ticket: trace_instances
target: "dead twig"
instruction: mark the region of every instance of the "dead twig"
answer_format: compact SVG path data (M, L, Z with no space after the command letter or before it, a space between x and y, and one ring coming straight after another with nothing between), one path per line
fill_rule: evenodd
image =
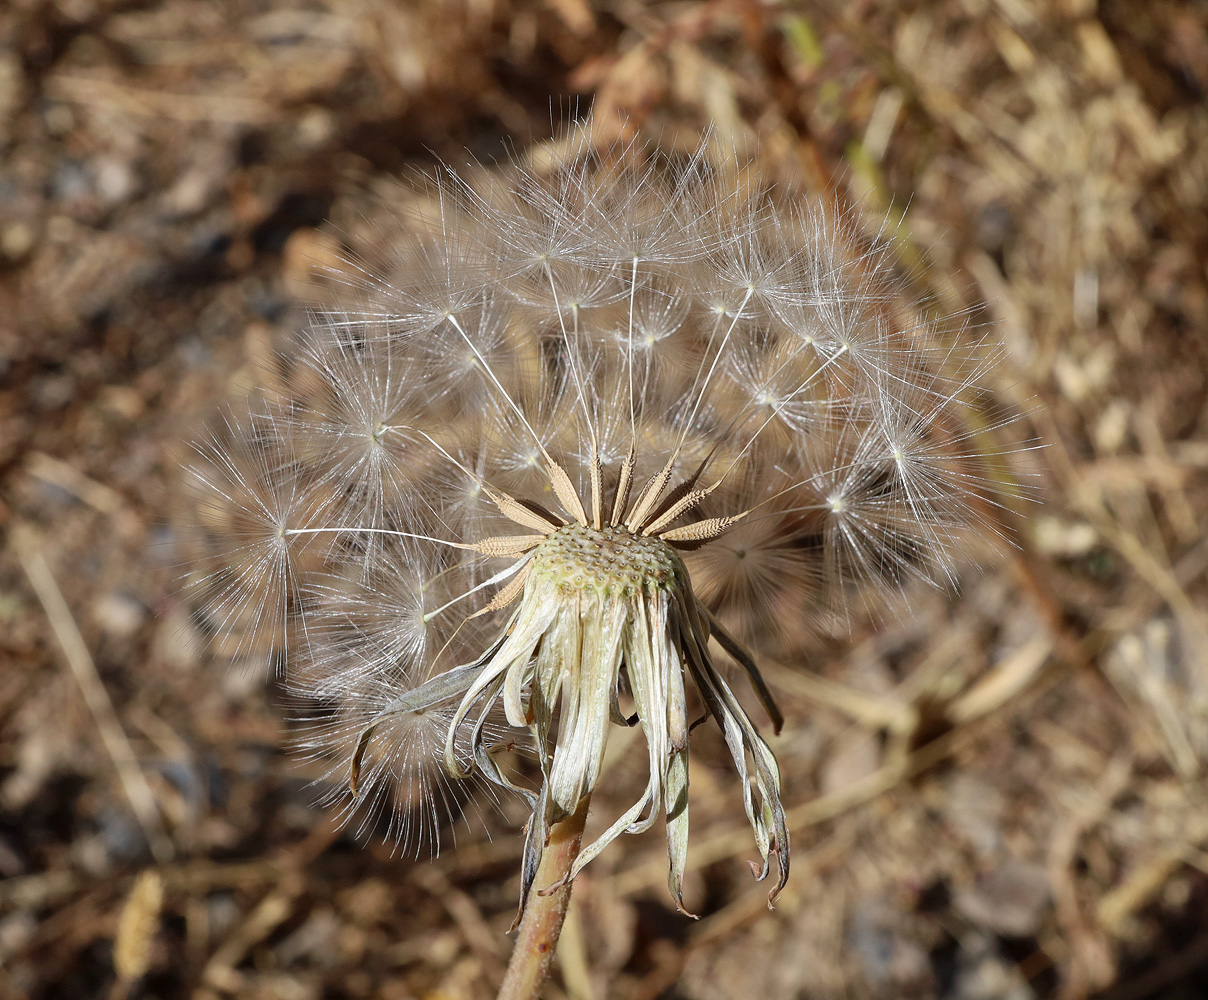
M43 555L38 537L27 526L17 525L12 532L14 550L31 585L43 608L73 676L83 695L131 808L143 831L153 856L161 864L173 857L173 846L164 829L155 797L140 768L135 754L73 616Z

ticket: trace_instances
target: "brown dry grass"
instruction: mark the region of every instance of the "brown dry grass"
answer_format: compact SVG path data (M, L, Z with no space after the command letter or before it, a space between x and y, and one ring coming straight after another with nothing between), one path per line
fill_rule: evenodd
M396 860L376 843L360 849L308 806L303 773L281 757L279 713L258 683L223 674L193 640L174 581L168 513L180 446L300 319L297 295L324 222L409 163L489 155L551 132L550 93L594 99L598 122L678 140L710 122L758 148L762 161L893 227L919 288L942 309L995 325L1013 360L998 390L1049 447L1032 460L1044 505L1003 517L1019 548L969 576L961 597L918 599L898 621L819 648L812 668L771 671L791 723L781 742L795 842L795 877L774 915L742 864L752 846L723 771L696 770L689 906L708 915L693 925L670 912L660 838L625 839L580 880L551 997L1190 998L1208 994L1208 800L1202 786L1208 758L1208 429L1205 418L1208 360L1208 11L1203 4L951 0L929 5L549 0L271 2L24 0L0 10L0 527L0 995L16 997L484 997L499 980L514 901L519 840L501 818L492 841L471 838L433 864ZM117 978L112 951L140 869L160 874L164 890L141 981ZM633 752L616 739L611 782L624 795Z

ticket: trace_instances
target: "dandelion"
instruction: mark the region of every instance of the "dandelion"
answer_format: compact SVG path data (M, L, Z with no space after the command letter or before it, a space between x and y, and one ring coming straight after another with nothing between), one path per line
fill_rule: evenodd
M244 652L269 650L289 686L316 706L303 733L306 750L329 761L331 797L391 814L390 832L408 852L440 839L472 791L522 796L531 809L523 848L520 951L556 936L571 880L618 836L665 825L670 893L680 910L688 844L691 729L701 713L719 727L737 773L736 787L760 857L754 873L778 894L789 876L790 846L777 759L718 664L722 655L738 664L776 731L782 718L756 666L761 655L790 656L808 623L842 619L852 600L951 577L959 539L983 524L998 490L963 417L988 371L922 318L903 316L886 248L816 202L774 190L751 167L666 157L634 144L597 152L580 130L553 168L513 165L464 179L448 171L429 179L382 259L350 258L342 276L350 291L338 309L315 317L292 364L297 392L256 401L201 449L192 476L203 499L212 551L197 581L208 625ZM612 725L640 727L649 754L646 788L591 844L580 840ZM510 749L525 741L535 756L540 778L528 784L504 764ZM544 973L522 958L504 993L528 996Z

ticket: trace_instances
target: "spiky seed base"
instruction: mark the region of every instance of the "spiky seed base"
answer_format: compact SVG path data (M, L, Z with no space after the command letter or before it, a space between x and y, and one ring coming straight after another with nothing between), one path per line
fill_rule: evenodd
M534 550L530 574L547 577L562 593L593 592L601 597L627 599L654 596L657 591L687 586L687 572L681 559L671 546L659 538L637 535L618 525L597 529L587 525L570 524L552 533Z

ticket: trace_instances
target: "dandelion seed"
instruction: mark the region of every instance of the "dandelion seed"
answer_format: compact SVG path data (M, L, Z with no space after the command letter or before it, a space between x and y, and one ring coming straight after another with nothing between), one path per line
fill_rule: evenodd
M321 388L254 406L252 417L203 447L196 479L214 519L207 535L227 547L205 564L206 613L218 632L292 635L287 683L317 705L303 739L308 752L327 758L333 799L389 812L391 833L410 854L436 840L475 789L522 796L531 808L522 862L522 906L553 887L536 883L553 831L582 813L598 782L611 726L640 726L649 753L646 788L597 838L569 855L560 878L568 882L617 837L665 823L671 893L680 909L688 843L690 724L699 703L722 732L772 900L788 879L790 848L777 759L716 663L720 650L743 667L776 726L781 718L756 669L761 653L785 654L811 622L914 580L948 580L962 532L980 527L999 490L963 417L988 369L949 347L923 319L897 320L886 246L860 240L852 223L763 184L754 169L664 158L638 145L593 151L585 131L574 134L566 161L545 171L516 165L468 179L439 175L428 182L424 207L399 223L397 258L380 267L349 266L360 306L316 317L302 355ZM505 766L501 747L528 742L541 776L529 785ZM633 716L621 712L621 692L632 697Z

